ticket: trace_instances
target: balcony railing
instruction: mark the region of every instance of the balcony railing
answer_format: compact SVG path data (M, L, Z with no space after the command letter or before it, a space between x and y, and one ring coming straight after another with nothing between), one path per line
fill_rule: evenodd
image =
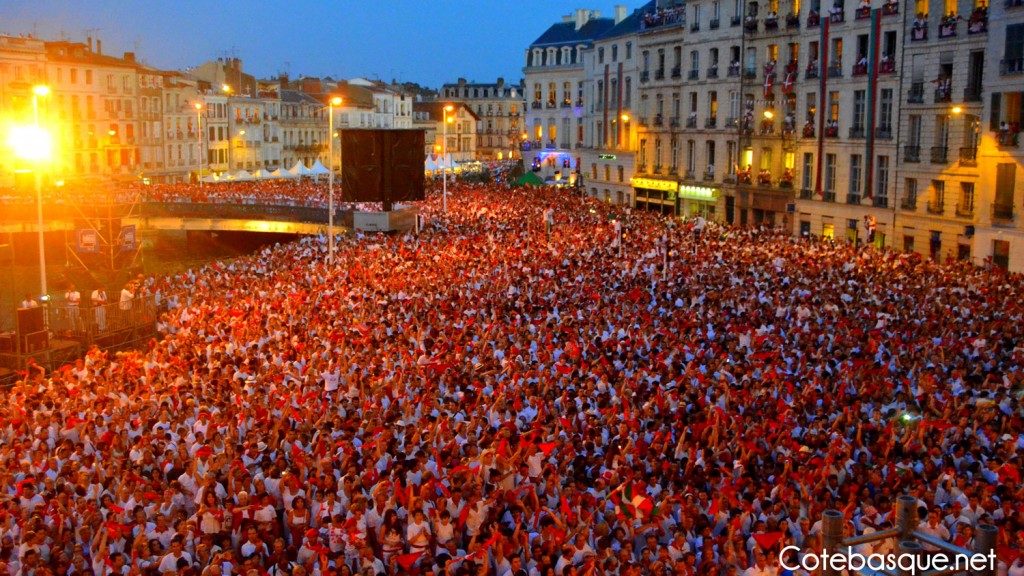
M957 25L958 21L955 16L951 19L947 18L944 22L939 25L938 37L941 39L956 37L957 33Z
M820 24L820 14L816 11L812 10L809 14L807 20L807 27L809 28L818 27Z
M798 14L788 14L786 17L786 25L787 29L798 29L800 26L800 18Z
M927 41L928 37L928 28L927 23L921 22L919 23L915 23L911 31L911 42L916 42Z
M944 213L944 203L941 199L937 199L928 201L926 208L928 213L933 214L940 215Z
M752 17L748 17L744 22L743 26L745 31L749 33L756 33L758 30L758 23L757 19Z
M841 8L835 12L829 13L830 23L836 24L837 23L841 23L845 22L845 11Z
M969 167L977 166L977 147L961 147L959 150L959 162L960 166Z
M655 71L655 80L663 80L665 77L665 71L664 69L660 69Z
M1000 75L1016 75L1024 73L1024 58L1012 58L1008 59L1000 59Z
M836 193L833 191L829 191L827 190L823 192L822 198L823 196L823 201L828 202L836 202Z
M943 146L936 146L931 148L930 161L933 164L943 164L948 163L948 148Z
M806 188L802 188L799 192L799 198L802 200L809 200L813 198L813 190Z
M974 207L958 204L956 207L956 216L964 218L972 218L974 214Z
M872 200L872 204L874 207L887 208L889 203L887 196L874 196Z
M861 195L858 193L848 193L846 199L847 204L855 205L859 205L861 202Z
M1019 133L1014 131L1006 130L1001 130L996 132L996 141L998 146L1002 148L1014 148L1018 146L1019 142Z
M913 211L917 210L917 200L916 196L909 196L902 199L900 204L900 208L904 210Z
M697 126L697 118L695 117L688 117L686 123L686 127L688 128L695 129Z
M756 68L750 67L745 67L743 74L744 78L750 80L756 79L757 75Z
M538 101L533 101L531 104L531 109L538 110L536 109L541 109L543 106L542 102Z
M711 79L718 78L718 67L719 66L715 65L710 67L707 71L707 73L706 78Z
M689 70L688 73L688 80L698 80L699 78L699 70L693 69L695 70Z
M878 68L878 74L896 74L896 63L893 57L884 57L879 61Z
M674 128L678 128L680 126L680 122L678 117L670 117L670 127Z
M893 137L893 135L891 127L876 127L875 131L875 135L876 139L885 140L891 140Z
M939 103L946 103L951 102L951 90L947 87L943 87L935 89L934 94L934 102L938 104Z
M851 127L849 130L849 139L864 139L866 136L865 128L862 126L858 127Z
M898 0L887 0L882 7L882 15L885 16L895 15L899 13L899 4Z
M715 176L714 171L713 169L706 169L703 174L703 180L706 181L714 181Z
M903 161L910 163L920 163L920 145L905 145L904 148Z
M819 67L816 65L809 65L805 72L805 79L814 79L819 78Z
M1015 217L1014 211L1012 205L1005 205L993 204L991 210L991 216L994 224L1007 224L1012 223Z
M864 7L862 8L857 8L855 11L855 20L862 20L869 19L871 14L871 7Z
M778 30L779 26L777 17L766 17L764 26L766 32Z
M676 66L672 68L671 72L671 76L673 79L677 79L681 77L681 68L680 66Z
M740 74L740 64L733 64L728 67L727 73L727 77L738 77Z
M828 68L828 74L829 78L842 78L842 67L841 63L831 63Z
M720 26L720 19L716 18L709 21L709 29L714 30L719 28Z
M707 129L712 129L716 128L717 122L717 118L715 117L711 117L706 119L704 126Z
M656 126L662 126L663 122L663 116L660 114L656 114L653 120L653 125Z
M740 25L741 23L741 16L737 15L730 18L730 26L732 27L736 27Z
M924 86L923 82L913 82L911 85L907 98L907 103L924 103Z
M974 35L987 33L988 27L987 9L977 8L975 13L968 19L967 28L968 35Z
M853 65L852 74L854 76L862 76L867 74L868 70L868 65L865 63L858 63Z
M982 97L980 85L975 87L966 87L963 92L963 100L966 102L982 102Z
M650 79L650 72L646 70L640 72L640 81L641 83L645 83L649 81Z

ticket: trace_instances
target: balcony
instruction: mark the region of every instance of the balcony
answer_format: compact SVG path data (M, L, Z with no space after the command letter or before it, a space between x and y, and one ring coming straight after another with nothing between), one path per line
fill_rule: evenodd
M713 168L711 169L706 169L703 174L703 180L707 182L714 181L715 176Z
M655 165L653 168L653 174L661 174L662 170L662 166L660 165Z
M845 22L845 13L841 7L835 10L838 11L831 12L829 16L831 24L836 24Z
M641 126L647 126L648 124L648 118L645 116L642 116L638 117L638 124Z
M686 170L683 177L685 180L689 180L691 181L696 179L695 172L692 170Z
M558 107L558 104L554 101L548 101L546 104L546 108L549 109L554 109Z
M691 116L687 118L686 125L687 128L693 129L697 128L697 120L696 116Z
M687 76L688 80L698 80L699 78L699 70L689 70Z
M973 206L967 206L959 204L956 207L956 216L963 218L973 218L974 214L974 210Z
M833 191L829 191L825 190L822 196L824 202L830 202L834 203L836 200L836 193Z
M852 76L863 76L867 74L868 70L868 64L859 62L853 66L852 71Z
M787 29L794 30L799 29L800 25L800 19L799 14L788 14L785 20Z
M690 27L690 31L691 33L695 33L700 31L700 23L696 21L692 23Z
M1012 205L1005 205L993 204L991 210L991 217L994 225L1005 225L1012 224L1015 218L1014 210Z
M680 125L680 121L678 117L670 117L670 127L674 128L678 128Z
M878 65L878 74L896 74L896 64L894 58L887 56L883 56Z
M872 206L880 208L887 208L889 203L887 196L875 196L872 200Z
M1024 7L1024 0L1004 0L1004 7L1007 9Z
M572 106L572 101L569 99L564 99L560 104L561 108L571 108Z
M893 135L891 127L876 127L875 132L875 138L881 140L891 140L893 137Z
M727 71L727 77L738 77L740 74L740 65L737 63L735 63L730 65Z
M946 80L947 84L944 86L935 89L934 94L934 103L938 104L941 103L947 103L951 102L951 90L948 84L948 80Z
M968 35L975 35L988 33L988 21L987 8L975 8L967 23L967 31Z
M882 7L882 15L885 16L897 15L899 12L899 4L898 0L887 0Z
M640 72L640 81L641 83L645 83L649 81L650 79L650 72L646 70Z
M671 78L676 79L677 79L681 77L681 68L680 66L676 66L672 68L671 74Z
M705 129L713 129L717 127L717 117L711 117L706 119L704 125Z
M805 74L805 79L814 79L819 78L819 68L816 64L812 64L807 67Z
M913 82L908 92L907 103L914 104L922 104L924 101L924 86L923 82Z
M903 155L903 161L909 163L920 163L920 145L905 145Z
M665 71L664 69L660 69L655 71L654 78L656 80L664 80L665 76Z
M1016 148L1019 143L1019 133L1008 129L1004 129L997 131L995 136L997 144L1000 148Z
M743 74L744 79L753 80L757 78L756 68L750 67L745 67Z
M727 117L724 126L727 128L736 128L738 125L738 119L734 117Z
M915 22L911 31L911 42L920 42L928 40L928 27L926 22Z
M964 89L963 94L963 100L966 102L982 102L982 97L980 85L975 87L968 87Z
M903 210L912 211L916 211L917 207L917 197L912 195L902 199L899 207Z
M940 197L939 199L933 200L928 201L926 207L928 214L942 215L944 212L944 202Z
M857 8L855 11L855 20L865 20L870 18L871 14L871 7L864 7L862 8Z
M1000 59L1000 75L1004 76L1024 74L1024 58L1013 58L1009 59Z
M804 200L811 200L813 197L813 192L811 189L803 188L799 192L799 199Z
M948 163L948 148L943 146L934 146L931 148L930 161L933 164L944 164Z
M818 27L820 24L820 14L816 11L812 10L809 14L807 20L807 27L809 28Z
M776 131L774 121L766 119L761 121L759 128L759 135L774 135Z
M747 17L745 21L743 26L745 31L749 33L758 33L758 22L756 18L752 17Z
M531 103L531 109L537 110L542 108L543 107L542 102L538 101L535 101Z
M656 114L653 120L653 125L655 126L659 126L659 127L663 125L663 116L660 114Z
M846 197L846 203L852 205L859 205L861 202L861 195L857 193L848 193Z
M857 126L849 128L849 139L864 139L866 136L866 132L864 126L855 127Z
M962 167L973 167L977 166L977 147L961 147L959 150L959 165Z
M842 67L841 63L831 63L828 68L828 78L842 78Z
M720 19L716 18L713 19L709 21L709 29L714 30L719 28L720 26Z
M941 39L953 38L957 36L957 28L958 20L956 17L948 18L950 17L945 17L939 27L938 37Z
M772 32L777 31L779 27L778 18L776 17L766 17L764 25L765 32Z
M718 78L718 65L713 65L708 69L706 77L709 79L713 79Z
M740 25L741 23L741 16L737 15L730 18L730 27L736 27Z
M804 124L802 131L802 138L815 138L815 128L813 122L809 121Z
M839 138L839 130L837 121L832 124L825 127L824 138Z

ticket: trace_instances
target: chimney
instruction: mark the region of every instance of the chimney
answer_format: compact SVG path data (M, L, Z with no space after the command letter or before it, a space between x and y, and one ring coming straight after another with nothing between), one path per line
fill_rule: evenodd
M102 45L101 40L97 39L96 40L96 54L98 55L102 55Z
M93 52L93 39L90 35L87 38L87 45L89 52Z
M615 5L615 24L619 24L621 22L626 18L627 14L627 9L625 5Z
M587 23L589 16L589 11L584 9L576 9L574 13L575 26L575 30L579 30Z
M500 91L504 86L505 82L503 77L499 77L497 80L497 86L499 90Z
M284 73L279 74L279 79L280 89L288 89L289 79L288 75Z
M124 52L123 59L125 61L130 63L134 63L135 61L135 53L133 52Z

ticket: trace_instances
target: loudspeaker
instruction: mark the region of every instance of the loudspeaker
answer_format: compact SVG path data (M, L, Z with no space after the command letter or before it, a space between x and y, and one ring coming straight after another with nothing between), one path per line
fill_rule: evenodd
M32 308L21 308L17 310L17 334L23 353L44 350L48 347L48 334L45 328L44 310L41 306Z

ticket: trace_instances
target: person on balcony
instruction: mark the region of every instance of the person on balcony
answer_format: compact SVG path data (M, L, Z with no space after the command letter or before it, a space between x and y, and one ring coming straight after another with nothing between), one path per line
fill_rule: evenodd
M871 6L870 0L860 0L859 7L860 10L868 10L872 7Z

